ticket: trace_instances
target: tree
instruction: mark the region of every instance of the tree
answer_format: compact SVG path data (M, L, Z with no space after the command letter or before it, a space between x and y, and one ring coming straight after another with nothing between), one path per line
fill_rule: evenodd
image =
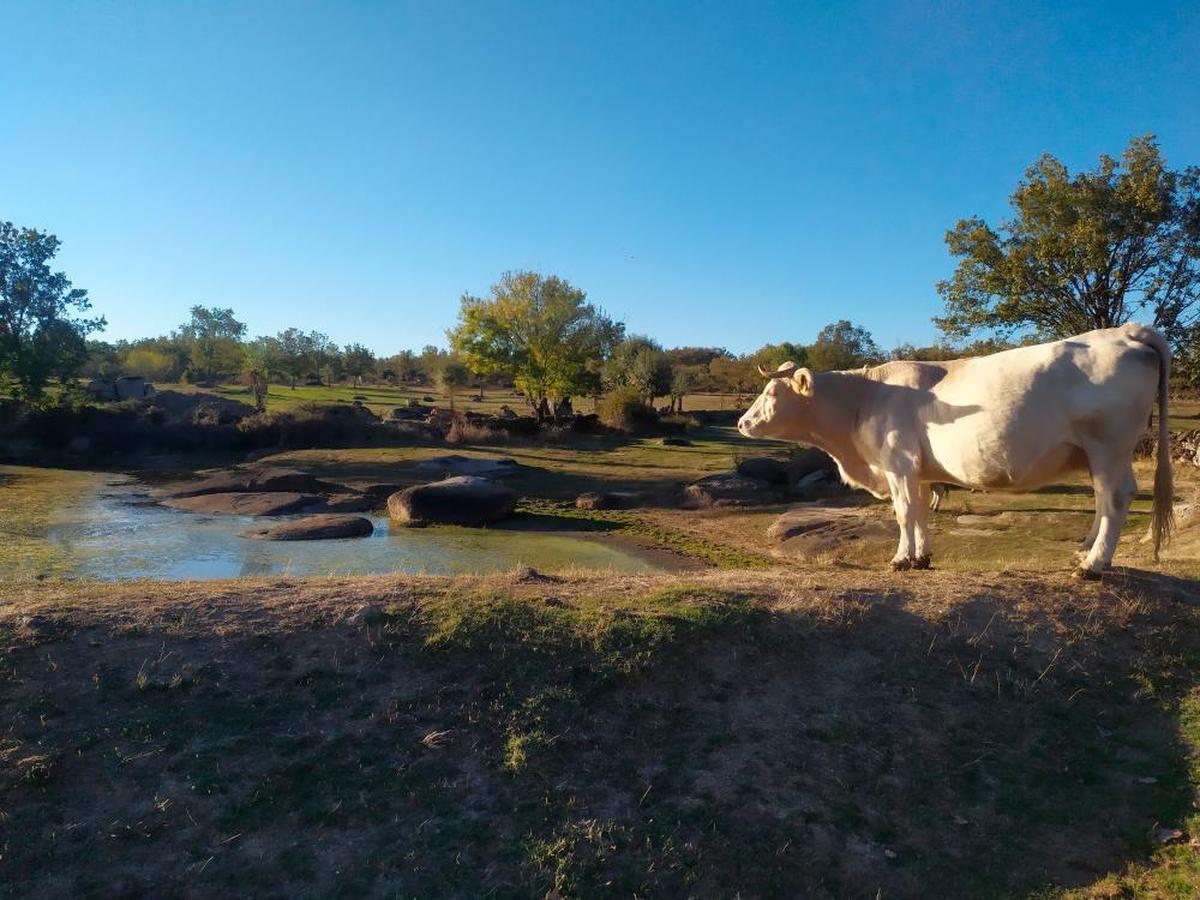
M807 354L809 366L818 371L843 370L857 368L879 361L881 354L870 333L865 329L846 320L840 320L822 328L813 344L809 346Z
M307 336L309 349L311 373L317 375L317 380L321 381L326 371L333 359L338 353L338 347L326 334L312 330Z
M775 370L781 364L785 362L793 362L800 366L808 366L808 348L802 345L791 342L786 341L776 344L768 344L751 354L750 358L754 368L760 367L767 370Z
M458 359L449 356L442 363L436 375L439 388L447 393L451 410L455 409L455 397L458 391L470 385L473 377L470 368Z
M180 328L180 334L189 350L190 358L190 373L193 381L201 383L212 383L220 379L232 377L242 369L242 348L240 342L246 331L245 324L237 320L232 309L210 308L197 305L190 309L191 319Z
M293 327L277 334L280 355L279 364L280 372L290 380L290 387L295 390L297 379L308 375L310 371L312 348L310 336Z
M595 368L588 361L606 358L623 333L623 328L586 300L586 293L555 276L545 277L535 272L511 272L504 275L486 299L463 294L457 326L448 333L452 346L475 372L509 377L536 409L544 399L591 393L595 385Z
M164 381L171 372L174 362L172 356L167 352L147 346L137 346L127 349L121 358L120 368L125 374L140 376L151 381Z
M86 290L74 288L63 272L52 272L50 265L61 243L54 235L31 228L18 228L10 222L0 222L0 381L12 381L17 395L28 401L41 401L48 383L54 379L64 382L74 379L87 359L86 335L104 327L104 318L78 318L74 315L91 309Z
M962 220L945 236L950 253L960 261L952 277L936 286L946 305L945 314L933 321L947 334L958 339L977 332L995 332L1002 336L1030 330L1041 339L1057 338L1124 323L1137 314L1147 314L1178 348L1194 335L1200 316L1200 168L1169 170L1152 134L1130 141L1119 161L1104 154L1095 169L1072 176L1061 162L1047 153L1028 169L1010 200L1015 216L994 228L978 217Z
M347 375L353 378L356 386L360 383L365 376L374 374L376 370L376 359L374 354L369 348L357 343L346 345L343 351L343 367Z
M720 388L738 394L744 394L762 382L755 368L753 356L742 357L717 357L709 365L710 374Z
M672 367L672 376L670 386L670 394L672 409L678 412L683 412L683 401L686 395L695 391L700 387L707 373L707 367L702 364L679 364Z
M651 405L656 397L670 394L672 374L671 364L658 343L645 336L630 336L616 346L604 366L602 372L604 384L608 389L628 388L633 389Z
M271 377L285 371L286 367L286 357L280 338L261 336L246 345L244 356L245 373L248 377L255 400L255 407L258 412L265 412Z

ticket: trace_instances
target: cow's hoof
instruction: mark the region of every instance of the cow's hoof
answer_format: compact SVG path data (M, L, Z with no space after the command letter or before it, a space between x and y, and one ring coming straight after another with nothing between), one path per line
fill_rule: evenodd
M906 558L904 559L895 559L891 561L890 566L893 571L904 571L912 568L913 564L911 560Z
M929 569L931 566L931 555L924 555L913 559L911 564L914 569L923 570Z
M1073 573L1073 578L1077 580L1086 581L1097 581L1101 579L1102 573L1093 570L1085 567L1077 567Z

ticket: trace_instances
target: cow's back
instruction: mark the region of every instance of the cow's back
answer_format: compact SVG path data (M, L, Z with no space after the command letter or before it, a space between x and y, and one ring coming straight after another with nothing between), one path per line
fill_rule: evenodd
M1157 390L1157 352L1131 337L1133 326L1098 331L1046 344L1016 348L987 356L934 363L891 363L878 373L881 382L909 388L913 404L911 414L922 445L923 474L927 480L945 480L978 487L1031 487L1088 464L1083 448L1100 443L1133 446L1144 427Z

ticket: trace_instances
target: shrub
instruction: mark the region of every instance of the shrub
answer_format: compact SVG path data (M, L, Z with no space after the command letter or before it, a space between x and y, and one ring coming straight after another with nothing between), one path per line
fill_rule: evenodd
M645 403L642 395L636 390L629 388L619 388L606 396L601 400L597 411L601 422L608 427L627 433L633 433L653 429L658 421L656 412Z

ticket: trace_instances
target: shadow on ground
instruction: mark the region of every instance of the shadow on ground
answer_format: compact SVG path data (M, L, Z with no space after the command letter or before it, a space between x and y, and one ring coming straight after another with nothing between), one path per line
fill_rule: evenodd
M4 626L0 742L0 893L17 896L204 894L231 891L260 895L561 896L1005 896L1052 886L1086 884L1148 852L1155 827L1182 822L1193 802L1178 711L1195 689L1200 649L1194 583L1129 571L1096 588L1001 576L961 585L931 579L911 589L753 588L657 581L618 590L538 578L506 588L448 589L434 597L380 589L375 617L351 622L333 592L305 603L300 582L258 588L271 615L196 610L203 597L161 607L146 619L37 616Z

